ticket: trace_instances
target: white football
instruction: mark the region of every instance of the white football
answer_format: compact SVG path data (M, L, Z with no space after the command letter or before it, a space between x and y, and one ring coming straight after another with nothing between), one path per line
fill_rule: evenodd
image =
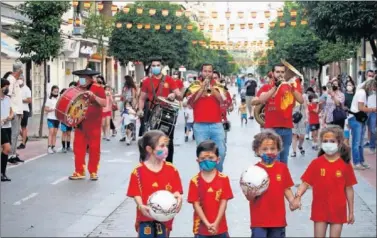
M157 221L161 222L165 222L170 220L174 218L177 213L177 208L178 204L177 200L172 193L166 190L160 190L155 192L149 197L147 205L150 207L150 213L151 217Z
M257 193L257 197L258 196L264 193L267 189L270 181L267 172L262 168L258 166L254 165L253 165L243 172L240 179L240 185L243 192L246 196L250 189L252 189L256 188Z

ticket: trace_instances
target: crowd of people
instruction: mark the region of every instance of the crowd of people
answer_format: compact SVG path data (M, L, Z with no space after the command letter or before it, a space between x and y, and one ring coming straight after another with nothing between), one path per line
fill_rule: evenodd
M226 115L237 108L242 124L254 119L254 106L264 105L264 123L252 142L254 152L262 160L255 165L267 170L270 180L269 188L263 195L257 195L255 189L244 195L250 202L251 231L253 237L285 237L286 220L284 198L289 202L291 211L301 207L301 197L310 186L314 191L311 218L314 223L314 236L324 236L330 223L330 236L340 236L343 223L354 223L352 186L357 183L353 170L363 170L369 168L364 159L364 146L375 152L376 130L376 87L377 77L372 70L367 72L366 81L357 86L350 76L346 82L334 78L318 92L312 87L304 87L302 78L285 79L287 66L280 64L274 65L265 82L258 81L251 75L244 76L236 81L225 78L210 64L202 64L199 77L191 84L184 84L177 71L170 76L163 74L161 58L152 58L147 73L140 86L136 86L133 77L126 75L121 94L117 96L99 73L90 69L79 70L72 73L80 78L77 82L71 82L68 87L76 87L84 91L90 100L87 118L75 128L70 127L57 119L55 112L59 98L66 90L52 85L44 110L49 131L47 150L50 154L56 153L56 141L58 130L62 131L62 152L71 151L71 132L74 131L73 151L75 156L75 171L68 179L75 180L85 179L86 164L85 157L89 152L88 168L91 180L98 180L98 168L101 140L110 141L111 135L116 136L116 111L120 111L121 142L128 144L140 137L137 144L140 152L140 163L132 172L127 195L134 198L137 205L136 229L140 237L147 237L153 233L160 237L169 236L173 222L161 223L153 220L148 214L149 208L146 204L148 197L154 192L162 189L171 191L177 199L180 209L183 191L178 171L173 165L174 145L174 129L167 135L161 131L155 130L146 127L152 108L159 103L158 98L162 97L170 101L182 101L185 123L185 140L189 140L190 132L197 145L196 153L200 171L190 182L187 200L194 205L194 236L199 237L215 236L228 237L225 213L227 201L233 198L229 179L223 172L227 149L226 137L231 125ZM21 64L15 64L13 71L1 79L1 177L2 181L11 181L6 175L6 163L22 162L15 150L27 148L27 120L31 98L30 89L24 84ZM303 144L307 140L312 140L312 150L319 151L303 175L295 196L290 188L294 185L288 167L289 152L292 146L291 157L297 157L297 148L301 155L305 155ZM238 106L236 95L231 95L228 89L229 84L236 83L241 102ZM324 192L336 189L337 193L326 203L322 203ZM362 142L368 127L368 143ZM23 138L18 148L16 143L19 135ZM136 129L136 120L140 120L139 134ZM273 219L265 214L274 214ZM212 187L212 195L207 193Z

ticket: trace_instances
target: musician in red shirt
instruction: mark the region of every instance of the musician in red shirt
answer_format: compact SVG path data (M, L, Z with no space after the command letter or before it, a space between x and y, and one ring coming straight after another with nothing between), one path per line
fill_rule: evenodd
M75 171L69 178L71 180L76 180L85 179L85 157L88 145L89 147L89 157L88 168L90 175L90 179L94 181L98 179L97 171L99 166L100 155L101 135L102 112L102 108L106 106L106 98L104 88L98 84L93 82L93 76L101 74L88 68L84 70L78 70L71 73L80 77L78 85L79 89L86 91L87 96L90 98L90 103L86 115L86 119L75 129L74 140Z
M252 102L253 105L265 104L264 114L265 112L265 123L264 128L269 128L275 130L276 133L280 135L283 141L283 149L280 153L280 161L286 164L288 163L288 159L289 149L292 142L292 138L293 118L292 119L293 108L297 100L301 105L304 101L302 96L301 87L297 80L293 83L288 83L288 81L284 79L286 68L284 64L279 64L272 67L273 78L270 83L263 85Z
M157 97L161 96L168 99L168 100L173 101L176 99L181 100L181 95L180 91L175 82L170 76L162 74L162 58L156 57L152 58L150 68L152 75L151 77L146 77L143 82L139 98L138 108L138 112L139 117L143 117L144 122L149 119L149 112L158 101ZM174 145L174 127L173 130L169 136L169 153L166 159L169 162L173 163ZM145 109L145 102L148 101L148 104Z
M223 165L225 158L225 134L222 122L221 109L221 105L225 99L224 92L221 92L218 87L215 87L217 83L213 78L213 66L210 64L203 64L201 68L201 74L197 81L192 84L200 84L200 88L196 92L189 96L188 102L193 109L194 117L194 132L196 143L199 144L205 140L211 140L215 142L219 149L220 160L216 167L221 173L223 170Z

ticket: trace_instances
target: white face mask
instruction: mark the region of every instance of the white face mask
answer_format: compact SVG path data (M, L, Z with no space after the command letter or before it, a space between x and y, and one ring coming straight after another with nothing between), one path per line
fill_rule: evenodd
M322 142L321 147L325 153L329 155L333 155L338 152L338 144L336 143L323 143Z
M350 85L346 87L347 91L352 91L353 90L353 86L350 86Z
M17 80L18 85L20 85L20 86L24 84L24 80L20 79Z

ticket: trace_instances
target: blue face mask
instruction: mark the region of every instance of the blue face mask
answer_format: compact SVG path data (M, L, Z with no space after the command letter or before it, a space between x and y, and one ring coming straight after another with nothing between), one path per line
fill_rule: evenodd
M161 68L159 67L152 67L152 71L151 71L153 75L159 75L161 72Z
M82 86L86 84L86 78L79 78L79 84Z
M202 160L204 161L199 162L200 169L206 171L211 171L216 168L217 163L216 161L206 160Z
M266 153L262 154L260 157L262 158L263 163L267 164L268 165L272 164L275 160L279 160L279 156L281 155L277 154L278 155L270 154L264 154Z

